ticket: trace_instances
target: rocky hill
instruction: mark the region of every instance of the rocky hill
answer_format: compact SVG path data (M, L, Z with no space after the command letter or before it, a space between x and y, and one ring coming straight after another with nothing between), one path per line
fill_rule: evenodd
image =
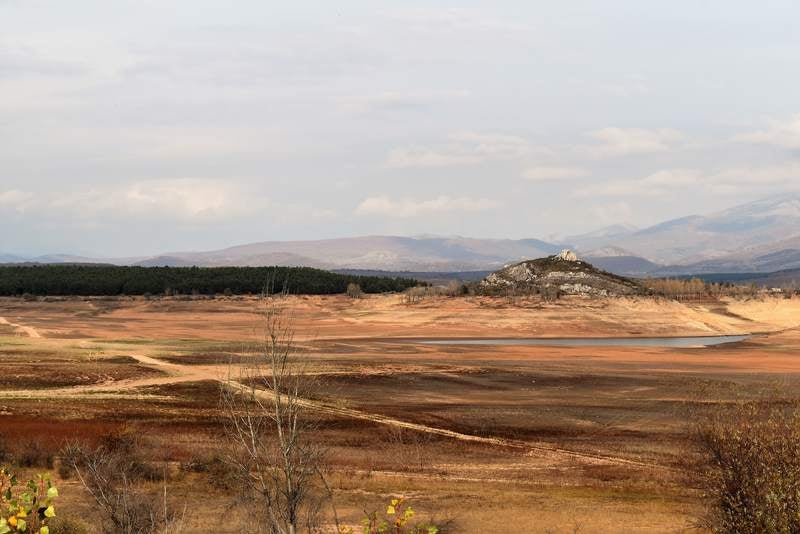
M483 294L494 294L541 295L545 297L554 297L560 295L607 296L625 296L646 294L647 290L638 282L597 269L589 263L581 260L571 251L565 250L559 254L543 258L515 263L491 274L478 283L477 290Z

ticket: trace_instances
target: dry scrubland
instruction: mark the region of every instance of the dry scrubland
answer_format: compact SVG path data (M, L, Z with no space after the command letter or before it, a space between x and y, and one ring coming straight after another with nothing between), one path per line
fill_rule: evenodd
M409 499L421 515L449 521L454 532L681 532L689 530L701 509L700 495L685 475L696 459L687 427L713 405L775 389L796 391L800 375L800 299L763 299L686 304L657 299L563 300L554 303L502 298L431 298L410 306L394 295L352 299L344 297L290 297L288 304L312 370L325 378L315 409L320 425L318 438L328 449L330 477L341 517L354 523L363 509L377 509L398 494ZM130 427L142 437L148 458L169 473L170 500L187 505L188 519L199 531L234 532L230 491L201 468L222 442L218 379L252 357L249 347L259 336L258 300L245 298L194 300L124 299L0 300L0 432L5 450L19 458L27 451L39 451L27 464L42 464L69 439L96 440L107 433ZM410 343L399 338L426 337L665 336L749 333L759 334L744 342L710 348L675 349L651 347L433 346ZM61 481L61 513L91 517L92 509L81 487L72 479Z

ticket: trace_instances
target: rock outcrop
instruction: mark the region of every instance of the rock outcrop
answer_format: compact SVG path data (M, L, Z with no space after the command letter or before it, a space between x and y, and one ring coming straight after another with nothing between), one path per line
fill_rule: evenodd
M563 261L568 261L575 262L579 260L576 254L570 250L564 249L558 254L554 256L555 259Z
M477 289L480 294L492 294L539 295L549 298L565 295L578 295L600 297L626 296L647 294L647 290L640 284L634 280L615 275L598 269L587 262L581 260L571 251L565 250L558 254L545 258L524 261L507 266L500 270L491 274L479 283Z

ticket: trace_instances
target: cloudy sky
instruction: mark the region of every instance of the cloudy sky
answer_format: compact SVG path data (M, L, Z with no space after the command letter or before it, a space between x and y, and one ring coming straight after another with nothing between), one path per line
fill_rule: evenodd
M176 250L207 249L260 240L322 238L372 234L455 234L482 237L543 237L591 230L611 223L651 224L672 217L709 212L753 199L800 189L800 32L800 4L796 0L552 1L447 1L97 0L0 0L0 251L27 254L62 252L121 256Z

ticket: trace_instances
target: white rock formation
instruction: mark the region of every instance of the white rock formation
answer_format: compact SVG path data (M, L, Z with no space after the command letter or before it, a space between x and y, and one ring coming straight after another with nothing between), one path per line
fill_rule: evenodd
M555 259L564 261L568 261L573 262L578 261L578 258L576 254L570 250L565 249L555 256Z

